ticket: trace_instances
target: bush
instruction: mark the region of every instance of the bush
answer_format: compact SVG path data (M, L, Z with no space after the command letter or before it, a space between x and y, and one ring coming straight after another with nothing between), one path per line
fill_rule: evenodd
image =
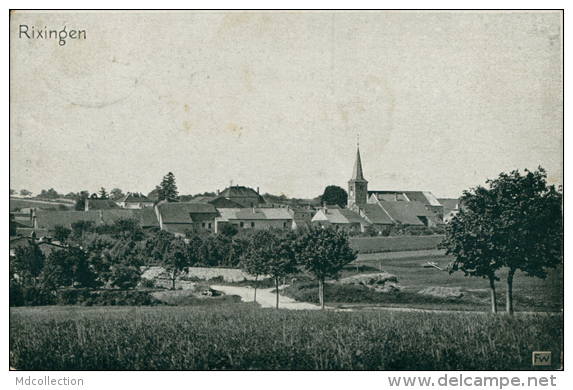
M156 287L155 286L155 281L152 279L141 279L140 286L142 288L148 288L148 289Z

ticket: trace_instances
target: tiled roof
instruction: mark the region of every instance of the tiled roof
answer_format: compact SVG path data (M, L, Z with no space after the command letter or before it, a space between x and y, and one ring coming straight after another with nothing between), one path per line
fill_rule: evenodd
M456 198L438 198L438 200L444 207L444 214L446 214L455 209L458 204L459 206L460 200Z
M88 203L88 211L95 210L119 209L119 206L113 201L106 199L88 199L84 200Z
M266 217L267 220L292 220L292 217L286 208L263 208L265 209L260 209Z
M208 203L216 198L212 196L199 196L195 198L194 198L189 202L192 203Z
M416 201L420 202L425 205L436 206L441 206L441 204L435 196L431 192L427 191L405 191L406 196L412 201Z
M213 218L219 215L217 209L213 206L209 204L201 203L184 202L177 203L162 202L157 206L162 219L163 224L176 223L193 223L192 214L209 214L213 215Z
M409 202L380 202L381 207L389 214L395 222L405 225L424 225L422 221L417 216L428 216L429 213L421 202L413 201Z
M256 208L253 212L253 208L237 208L233 209L229 208L219 209L220 221L239 220L292 220L292 217L286 208Z
M255 209L253 212L253 209L249 208L247 209L242 209L235 211L235 213L236 219L243 220L266 220L267 218L266 214L261 211L263 210L259 209ZM290 214L289 217L290 219Z
M99 210L89 211L51 211L37 210L36 213L37 228L44 229L53 230L55 226L60 225L65 227L71 230L72 223L80 221L91 221L97 224L101 222L100 212Z
M153 200L150 199L144 195L139 193L134 193L128 192L125 196L115 201L119 203L121 202L130 203L137 203L146 202L153 203Z
M377 204L361 204L360 207L364 214L373 224L392 225L395 223L392 220L384 210Z
M232 186L227 188L220 193L220 196L232 199L232 198L253 197L257 197L259 203L265 203L265 201L261 195L251 188L246 187L242 186Z
M222 197L217 197L207 202L210 204L216 207L217 208L243 208L244 206L240 204L226 198Z
M370 225L370 223L361 217L355 212L351 210L347 209L343 209L339 211L339 212L347 219L349 223L359 223L362 225Z

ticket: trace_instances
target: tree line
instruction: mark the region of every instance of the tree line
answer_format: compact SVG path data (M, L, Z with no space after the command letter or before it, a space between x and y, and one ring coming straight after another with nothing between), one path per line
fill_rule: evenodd
M135 219L118 219L114 223L95 226L92 221L79 221L72 224L72 230L58 225L54 231L54 239L62 244L62 248L56 248L46 257L32 238L29 244L15 249L15 255L10 261L10 294L11 304L28 305L50 304L59 289L133 289L141 283L142 266L160 266L165 270L174 290L176 280L191 267L214 267L241 268L257 279L265 274L274 279L277 290L277 307L279 302L278 288L280 279L285 276L305 271L319 281L321 302L324 307L324 279L333 276L356 257L356 253L349 247L347 234L331 229L314 229L304 232L236 230L233 226L223 229L222 234L201 234L189 232L186 237L179 237L160 229L145 233Z

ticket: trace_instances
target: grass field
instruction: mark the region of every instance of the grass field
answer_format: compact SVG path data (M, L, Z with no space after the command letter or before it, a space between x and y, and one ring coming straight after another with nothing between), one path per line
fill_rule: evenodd
M552 351L553 370L560 367L563 335L562 316L534 315L509 317L466 313L404 313L382 312L290 311L263 309L247 304L232 304L209 307L46 307L10 309L10 366L25 370L207 370L215 369L372 370L531 370L531 351Z
M47 210L60 210L60 206L66 207L68 209L74 209L74 203L69 201L43 201L32 199L10 198L9 202L10 212L12 212L26 208L37 208Z
M384 237L354 237L349 239L350 246L360 253L381 253L388 252L411 251L437 249L438 244L442 242L445 236L443 235L430 235L428 236L406 236Z

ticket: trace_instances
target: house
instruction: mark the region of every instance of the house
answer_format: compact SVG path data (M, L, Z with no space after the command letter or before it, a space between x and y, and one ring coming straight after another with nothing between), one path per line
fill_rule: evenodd
M213 205L202 203L184 202L172 203L163 201L154 207L159 223L159 228L177 235L185 235L187 231L197 231L203 229L210 231L215 231L215 220L220 214Z
M293 229L308 229L312 224L312 219L316 213L316 209L309 207L289 207L287 210L293 219L292 226Z
M144 195L140 193L136 193L128 192L126 195L115 201L115 202L119 207L127 209L141 209L145 207L152 207L154 204L153 200L150 199Z
M444 205L444 214L443 221L447 223L452 219L459 213L460 209L460 203L459 199L455 198L439 198L440 203Z
M64 249L68 247L63 245L57 242L54 242L49 238L42 237L38 239L32 236L30 237L19 237L10 239L9 250L10 248L10 256L15 256L16 248L21 247L33 245L37 245L39 250L48 258L49 254L55 250Z
M86 198L88 199L85 199L84 207L84 211L102 210L117 209L120 207L113 201L108 199L92 199Z
M229 208L219 210L220 215L216 221L216 232L220 231L221 227L225 224L229 224L241 229L272 229L270 228L285 230L292 229L292 217L286 208Z
M225 208L241 208L245 207L241 204L237 203L222 196L211 197L205 196L200 196L191 200L192 203L205 203L210 204L214 206L218 209Z
M247 187L241 186L231 186L222 191L219 196L231 201L237 203L243 207L257 207L261 204L265 204L265 201L259 193L257 187L257 191Z
M118 208L114 209L95 210L85 211L53 211L35 210L33 214L33 229L37 231L53 231L57 225L71 229L73 224L80 221L86 221L91 222L95 225L107 224L111 224L120 219L133 219L137 220L142 228L159 228L159 223L155 212L153 208L136 209L125 209Z
M368 191L368 203L389 202L418 202L424 205L425 208L431 213L435 215L439 218L443 218L444 212L444 207L432 193L428 191Z
M342 209L337 206L328 206L318 210L312 219L312 224L316 226L331 226L343 229L349 231L364 232L365 228L371 224L371 223L354 211L347 209Z

